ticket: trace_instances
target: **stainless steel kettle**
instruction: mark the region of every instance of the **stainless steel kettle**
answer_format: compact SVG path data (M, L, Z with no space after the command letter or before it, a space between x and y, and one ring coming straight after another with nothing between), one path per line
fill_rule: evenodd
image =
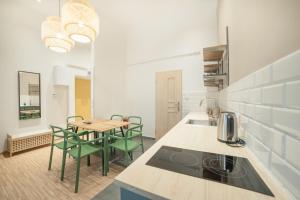
M221 112L218 122L217 137L218 140L222 142L229 143L236 143L239 141L237 128L237 119L235 113L231 112Z

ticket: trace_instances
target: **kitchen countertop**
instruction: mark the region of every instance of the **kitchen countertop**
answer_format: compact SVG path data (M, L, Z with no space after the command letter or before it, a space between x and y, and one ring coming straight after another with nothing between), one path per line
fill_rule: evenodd
M114 179L120 182L131 186L160 196L168 199L193 200L233 200L237 199L250 200L275 200L289 199L287 194L277 181L272 178L266 169L250 151L247 147L243 148L237 148L231 147L221 142L217 141L217 128L209 126L195 125L185 124L189 119L208 120L208 116L204 113L190 113L141 156ZM146 165L146 163L157 151L162 145L199 151L202 151L248 158L248 159L257 172L272 191L276 198L258 193L225 184L185 175Z

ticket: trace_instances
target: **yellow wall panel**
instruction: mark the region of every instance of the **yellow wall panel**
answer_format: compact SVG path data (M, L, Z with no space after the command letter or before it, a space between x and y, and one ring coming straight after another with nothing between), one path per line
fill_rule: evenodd
M86 79L75 78L75 111L76 115L79 115L84 117L84 119L91 119L91 81Z

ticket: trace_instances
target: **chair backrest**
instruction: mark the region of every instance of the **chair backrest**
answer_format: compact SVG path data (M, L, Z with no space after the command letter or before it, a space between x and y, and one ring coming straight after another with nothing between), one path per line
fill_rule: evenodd
M128 135L133 132L131 131L136 131L140 132L142 129L143 125L142 124L140 125L135 125L128 128L125 134L125 139L129 138L127 137L131 135Z
M68 138L72 138L73 140L71 141L75 142L73 143L77 145L78 143L80 146L80 140L81 142L79 135L76 133L72 131L66 129L62 129L62 131L64 134L65 142Z
M67 128L73 127L72 126L68 124L73 120L75 121L76 119L83 120L85 119L81 116L70 116L66 118Z
M52 135L53 137L57 137L64 138L64 133L62 128L57 126L50 125L50 127L52 131Z
M112 115L110 119L113 120L117 120L122 121L123 119L123 115L115 114L113 115Z
M129 116L128 118L128 122L130 122L129 128L130 126L130 128L132 127L136 127L138 125L142 125L142 119L141 117L137 116ZM142 126L139 128L139 131L142 131Z

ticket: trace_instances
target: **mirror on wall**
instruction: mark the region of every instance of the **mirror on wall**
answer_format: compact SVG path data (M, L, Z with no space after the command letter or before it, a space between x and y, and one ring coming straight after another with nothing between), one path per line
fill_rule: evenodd
M41 102L40 93L41 95L40 88L40 73L27 72L23 71L19 71L18 73L19 95L19 119L22 120L41 118Z

